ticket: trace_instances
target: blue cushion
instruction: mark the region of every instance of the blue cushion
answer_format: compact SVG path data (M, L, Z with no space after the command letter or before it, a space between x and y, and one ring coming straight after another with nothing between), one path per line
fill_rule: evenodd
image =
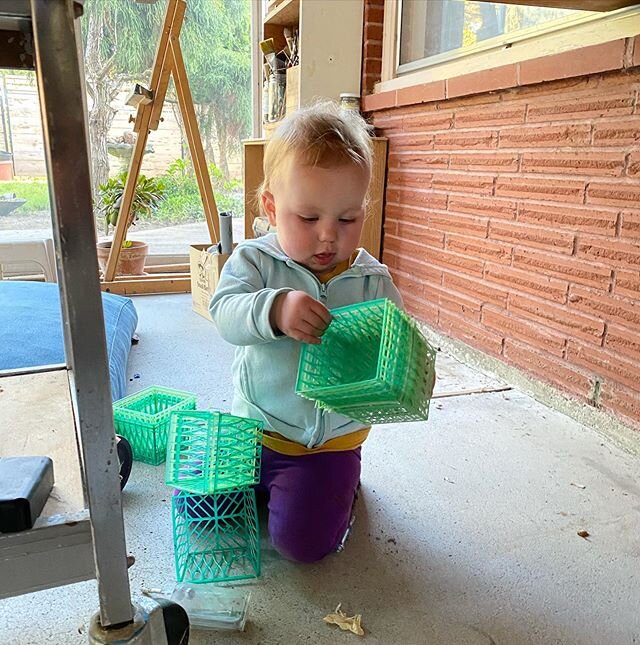
M51 283L10 281L0 281L0 370L21 368L63 363L65 359L58 284ZM107 293L102 293L103 306L112 395L113 401L125 396L127 362L133 336L137 323L137 314L131 299Z

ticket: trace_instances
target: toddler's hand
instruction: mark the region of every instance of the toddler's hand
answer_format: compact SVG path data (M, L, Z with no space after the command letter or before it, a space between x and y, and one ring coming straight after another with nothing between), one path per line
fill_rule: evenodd
M326 307L319 301L302 291L291 291L279 295L274 301L270 315L272 327L292 338L309 344L319 344L322 335L331 321L331 315Z

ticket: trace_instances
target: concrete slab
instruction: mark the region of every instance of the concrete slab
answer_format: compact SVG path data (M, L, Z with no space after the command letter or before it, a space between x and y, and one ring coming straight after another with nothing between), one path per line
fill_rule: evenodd
M640 508L639 459L618 449L592 430L514 390L507 392L438 399L428 422L375 427L363 449L362 489L354 532L344 551L313 565L298 565L282 560L263 538L263 576L245 585L252 590L249 625L243 634L193 632L191 644L279 644L356 642L357 637L323 623L322 618L340 603L347 612L362 613L367 643L378 645L583 645L640 643L640 586L636 577L640 555ZM189 296L135 298L140 317L140 344L134 347L130 364L131 391L156 382L197 391L201 407L225 408L230 395L229 380L232 349L219 339L212 324L191 311ZM130 572L132 588L170 585L174 577L168 489L163 484L163 469L136 463L124 496L128 545L137 560ZM98 604L94 581L0 601L0 641L15 644L86 643L85 623ZM438 359L439 388L459 389L501 384L441 354ZM582 529L591 533L585 540L576 533Z

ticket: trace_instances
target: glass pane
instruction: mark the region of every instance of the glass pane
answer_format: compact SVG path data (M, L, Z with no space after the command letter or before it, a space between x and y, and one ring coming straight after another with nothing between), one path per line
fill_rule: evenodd
M502 35L515 35L536 27L549 27L566 22L566 20L591 13L582 11L508 4L457 0L402 0L400 64L405 64L454 50L468 48Z

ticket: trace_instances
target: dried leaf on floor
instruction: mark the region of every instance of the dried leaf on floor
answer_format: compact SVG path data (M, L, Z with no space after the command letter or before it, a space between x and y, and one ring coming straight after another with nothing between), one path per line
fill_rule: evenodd
M350 631L360 636L364 636L365 632L361 625L362 615L358 614L348 617L341 609L341 602L336 608L335 612L331 613L324 617L324 621L329 624L336 624L341 630Z
M574 483L576 482L570 482L571 485L581 489L586 489L586 487L585 485Z
M590 534L587 530L579 530L576 534L582 538L587 538L591 535Z

